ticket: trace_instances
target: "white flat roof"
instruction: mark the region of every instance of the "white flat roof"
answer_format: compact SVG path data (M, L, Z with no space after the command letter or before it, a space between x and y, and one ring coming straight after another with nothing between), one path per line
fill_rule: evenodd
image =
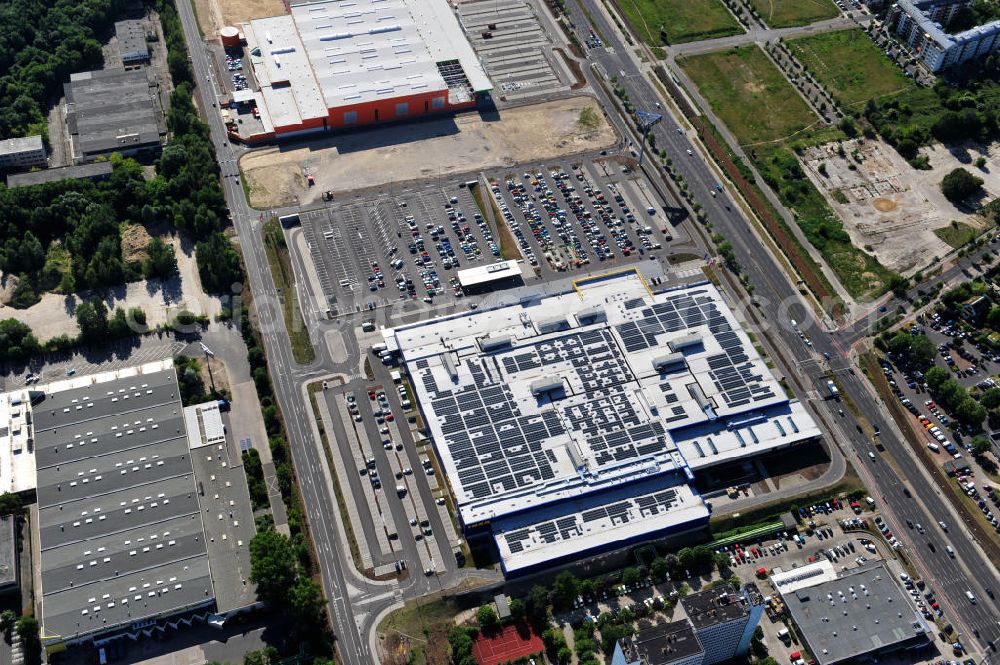
M509 260L463 269L456 272L460 285L466 287L513 277L521 274L520 268L516 260Z
M189 439L189 445L192 449L208 445L220 443L225 441L225 428L217 401L212 401L184 408L184 420Z
M821 559L817 562L772 575L770 579L777 592L781 594L791 593L795 591L835 580L837 575L832 563L825 559Z
M467 526L658 475L725 462L814 438L821 433L802 406L790 401L712 284L700 283L652 295L635 270L577 282L573 291L528 298L517 304L453 315L392 330ZM656 368L674 340L683 361ZM534 394L532 387L542 383L557 389Z
M325 116L329 108L345 107L368 102L435 92L448 93L448 85L436 65L443 62L458 62L473 91L487 91L493 88L447 0L319 0L291 5L291 15L255 19L244 25L250 60L276 126L296 124L303 119Z
M311 64L292 17L287 15L254 20L244 26L250 63L272 121L277 126L297 125L308 119L327 117L328 111Z
M508 574L559 558L583 554L592 550L613 548L652 532L663 531L708 518L710 512L702 499L676 475L631 485L599 495L596 499L565 502L554 507L499 520L493 526L494 539Z

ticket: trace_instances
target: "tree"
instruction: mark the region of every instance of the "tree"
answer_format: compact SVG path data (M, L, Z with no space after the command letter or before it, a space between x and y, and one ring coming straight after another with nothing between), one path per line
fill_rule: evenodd
M622 583L630 587L634 587L639 581L640 576L638 570L633 567L627 567L622 573Z
M480 607L477 612L477 621L481 630L486 634L492 634L496 632L500 626L500 622L497 614L492 605L487 604Z
M509 604L509 610L512 618L515 622L519 622L525 618L526 612L525 602L518 598L513 598Z
M107 308L101 299L95 297L78 304L76 312L76 318L80 331L80 339L87 343L103 342L108 334L108 327Z
M32 615L26 615L19 618L16 622L15 627L18 635L21 641L25 665L39 665L41 662L41 644L39 638L39 623Z
M289 606L297 620L306 626L315 626L317 620L322 618L324 609L326 605L326 601L323 595L321 586L315 581L304 575L300 575L297 581L290 591L289 596Z
M244 665L272 665L280 660L280 655L276 648L272 646L265 646L264 648L247 652L244 656Z
M946 174L941 183L941 188L942 192L948 199L954 203L959 203L979 191L984 181L963 168L957 168Z
M5 639L9 639L11 632L14 628L17 616L13 610L9 609L4 609L0 614L0 633L2 633Z
M980 403L987 409L994 409L1000 405L1000 388L994 387L982 392L979 398Z
M546 625L548 618L549 590L540 585L534 585L529 592L527 603L527 608L528 618L534 627L540 627Z
M0 321L0 360L24 360L38 353L40 346L30 327L15 319L11 318Z
M257 598L274 609L283 610L288 597L288 593L295 583L296 576L294 551L288 537L273 530L259 532L250 542L251 566L250 578L257 586Z
M563 571L555 577L553 591L553 601L556 606L562 609L566 609L572 607L574 602L579 595L579 582L575 575L569 571Z
M909 284L909 280L899 275L893 275L889 281L889 287L892 292L897 298L901 298L905 297Z
M992 445L989 439L985 436L980 434L973 437L971 441L972 451L974 455L982 455L991 450Z
M669 574L669 567L665 558L661 557L655 557L650 565L650 573L654 580L661 581L665 580Z
M153 237L146 246L147 258L143 264L143 274L146 279L154 278L167 279L177 271L177 263L174 248L158 237Z
M229 292L234 283L241 282L243 278L242 268L239 256L227 237L221 233L212 233L207 241L196 244L196 259L203 288L210 293L224 293Z
M954 415L959 422L974 428L979 428L986 416L986 409L978 401L971 397L967 396L958 403L954 410Z
M942 385L951 377L949 373L946 369L936 366L927 370L924 377L925 382L932 393L937 393Z
M23 506L23 501L19 495L10 492L6 492L0 495L0 515L7 515L19 512Z

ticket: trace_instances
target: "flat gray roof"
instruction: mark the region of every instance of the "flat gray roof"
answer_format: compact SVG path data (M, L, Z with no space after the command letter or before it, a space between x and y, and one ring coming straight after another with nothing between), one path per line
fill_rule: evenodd
M729 584L686 595L681 601L682 605L694 627L699 630L714 625L734 620L746 615L748 611L743 603L740 594Z
M146 40L145 22L141 20L123 20L115 23L115 30L122 62L129 63L138 60L149 60L150 54Z
M0 591L17 584L18 574L17 563L15 519L9 515L0 517Z
M689 622L681 620L667 623L640 630L632 640L632 651L643 665L664 665L696 654L704 650Z
M11 188L23 186L28 186L70 179L96 179L109 176L113 170L111 162L104 161L86 164L48 169L12 175L7 178L7 186Z
M214 602L214 594L205 535L174 369L167 369L47 393L33 406L38 486L43 638L67 640L177 613Z
M0 155L15 154L43 150L44 145L40 134L26 137L14 137L0 140Z
M67 125L72 138L75 157L87 156L116 151L122 151L157 145L166 131L155 83L146 69L133 70L103 70L73 74L64 87L67 107Z
M191 457L201 495L200 499L208 553L212 571L218 613L224 613L256 603L256 586L249 581L250 567L249 542L256 533L252 506L241 456L228 435L225 441L191 447Z
M786 606L819 665L830 665L875 651L885 651L904 646L907 642L925 639L928 629L900 586L882 562L845 571L838 579L799 589L783 596Z

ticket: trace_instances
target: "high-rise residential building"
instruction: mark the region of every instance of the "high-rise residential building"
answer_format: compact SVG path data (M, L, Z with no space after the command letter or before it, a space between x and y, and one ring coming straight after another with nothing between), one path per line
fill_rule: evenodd
M970 5L972 0L898 0L888 11L886 25L898 38L905 42L927 68L936 73L959 64L986 57L1000 49L1000 20L995 21L954 34L947 32L946 28L960 10Z

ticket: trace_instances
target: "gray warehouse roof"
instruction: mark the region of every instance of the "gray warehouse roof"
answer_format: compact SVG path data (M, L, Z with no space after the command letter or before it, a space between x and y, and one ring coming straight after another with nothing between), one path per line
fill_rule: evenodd
M73 74L69 83L64 86L67 108L67 124L72 137L74 158L78 159L105 153L130 150L158 145L165 129L155 81L150 78L146 69L136 70L104 70Z
M150 53L146 41L146 30L143 20L123 20L115 23L115 30L121 57L124 63L129 64L150 59Z
M882 563L848 570L835 580L796 590L783 596L789 611L819 665L829 665L877 651L891 650L908 642L925 640L927 628L902 590Z
M197 491L174 370L170 369L121 377L48 393L33 408L36 453L41 557L43 638L69 640L93 632L100 632L213 603L214 594Z
M15 519L10 516L0 517L0 591L4 591L10 587L16 586L18 579L16 544L16 526Z
M7 186L11 188L23 186L29 186L69 179L98 179L110 176L113 169L111 162L104 161L80 165L47 169L12 175L7 178Z

